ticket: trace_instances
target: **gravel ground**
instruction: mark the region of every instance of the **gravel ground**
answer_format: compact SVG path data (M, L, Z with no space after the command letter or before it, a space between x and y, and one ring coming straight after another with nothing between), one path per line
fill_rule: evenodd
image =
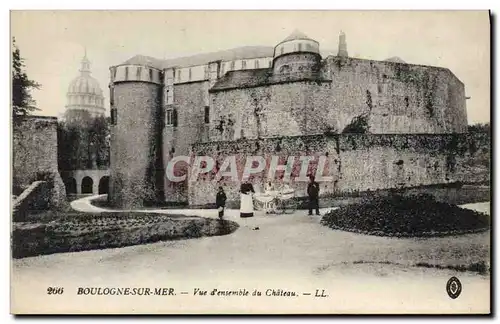
M308 216L302 211L295 214L274 216L258 214L254 218L240 219L237 210L227 210L227 219L236 220L241 227L232 235L159 243L122 248L50 255L16 260L12 260L12 312L76 312L139 313L181 313L188 312L231 313L235 312L254 313L399 313L468 313L489 312L489 297L490 276L471 272L415 267L415 263L424 262L432 265L455 266L484 261L489 263L490 232L451 237L416 239L401 239L370 236L332 230L319 224L320 217ZM118 297L114 296L83 296L75 294L79 287L98 287L173 287L179 296ZM260 289L264 295L267 289L280 289L297 292L298 297L235 297L192 296L194 288L211 289ZM463 284L462 296L454 300L448 297L445 290L446 282L452 276L457 276ZM46 289L52 287L64 287L66 293L61 296L47 296ZM196 210L188 213L208 217L217 217L217 210ZM490 203L469 204L468 208L485 211ZM317 288L320 295L324 289L324 298L314 297ZM79 208L85 208L85 202L75 201ZM163 213L178 213L178 210L162 210ZM180 296L181 290L189 293Z

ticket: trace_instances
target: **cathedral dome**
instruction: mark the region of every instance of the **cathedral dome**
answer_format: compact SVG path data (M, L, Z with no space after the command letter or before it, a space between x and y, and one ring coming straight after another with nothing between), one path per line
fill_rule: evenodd
M70 83L68 89L68 94L85 94L101 96L104 94L97 80L90 75L86 76L82 76L75 77Z
M81 62L80 75L75 78L70 82L67 93L67 100L66 111L72 111L76 110L89 112L91 116L103 116L105 111L104 104L104 99L103 92L97 80L91 76L90 63L86 55L85 55Z

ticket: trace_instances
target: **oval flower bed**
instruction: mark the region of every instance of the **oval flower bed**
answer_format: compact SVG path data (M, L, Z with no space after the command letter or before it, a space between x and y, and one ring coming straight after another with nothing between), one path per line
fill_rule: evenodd
M169 215L154 213L132 213L127 212L94 214L71 211L66 213L46 212L30 222L13 223L12 242L12 257L17 258L63 252L72 252L97 249L112 248L170 240L194 238L206 236L226 235L235 231L238 227L237 223L231 221L180 215Z
M490 229L490 219L488 215L449 204L435 201L431 195L405 196L393 195L395 196L368 199L361 203L346 206L326 213L320 223L331 228L371 235L405 237L419 237L452 235L484 231Z

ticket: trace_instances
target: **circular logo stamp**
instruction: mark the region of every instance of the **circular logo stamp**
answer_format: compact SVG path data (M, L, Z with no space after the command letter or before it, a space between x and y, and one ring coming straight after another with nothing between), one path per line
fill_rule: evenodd
M448 281L446 286L446 290L450 298L455 299L461 294L462 289L462 285L458 278L454 277L451 277Z

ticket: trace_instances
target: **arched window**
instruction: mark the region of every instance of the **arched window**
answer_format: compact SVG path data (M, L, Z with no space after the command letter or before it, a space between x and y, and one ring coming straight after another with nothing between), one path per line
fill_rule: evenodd
M92 194L93 192L93 181L91 177L87 176L82 179L81 189L81 193L84 194Z
M244 59L242 62L242 69L246 69L246 62Z
M98 193L101 194L107 194L109 191L109 176L103 176L100 180L99 182Z

